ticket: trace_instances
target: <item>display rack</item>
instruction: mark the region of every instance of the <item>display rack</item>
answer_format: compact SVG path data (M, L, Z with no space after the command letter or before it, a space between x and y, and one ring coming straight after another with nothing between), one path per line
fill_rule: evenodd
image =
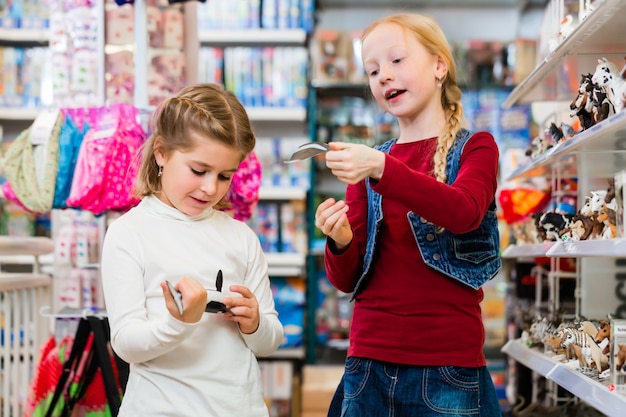
M504 103L504 107L509 107L515 104L528 103L540 101L572 100L572 78L577 85L581 68L591 68L596 66L598 54L624 54L624 22L623 17L626 10L626 3L621 0L596 1L595 10L587 16L583 22L572 31L535 69L526 79L519 83Z
M563 363L557 361L536 349L527 347L521 340L509 340L502 349L502 351L522 364L538 373L542 376L555 382L595 408L611 417L622 417L626 408L626 396L615 393L610 390L609 378L598 380L589 377Z
M565 110L573 97L581 74L593 72L599 58L623 61L626 50L626 38L622 36L626 2L619 0L605 0L597 3L595 9L538 66L528 77L515 88L504 103L505 108L515 104L542 101L552 102L552 107ZM578 178L578 201L582 201L589 191L596 189L616 172L626 168L626 138L624 134L626 127L626 111L622 111L555 146L547 152L521 166L510 175L509 180L542 176L558 180L562 178ZM613 313L612 309L620 303L612 288L617 284L610 276L618 277L622 272L616 258L626 258L626 241L622 239L598 239L584 241L548 242L529 245L515 245L504 249L502 257L513 261L518 258L550 257L552 266L561 258L577 258L576 284L577 312L588 318L602 318ZM518 340L511 340L503 347L502 351L534 372L553 382L608 416L623 416L626 408L626 397L613 392L608 387L608 381L600 381L528 347Z

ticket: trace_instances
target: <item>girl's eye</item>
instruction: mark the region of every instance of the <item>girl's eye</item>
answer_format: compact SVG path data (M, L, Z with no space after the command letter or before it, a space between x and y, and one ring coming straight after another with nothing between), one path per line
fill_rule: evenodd
M378 70L374 70L369 72L369 76L372 77L377 75L379 71Z
M223 174L220 174L219 176L220 180L225 181L230 181L231 177Z
M191 169L192 173L197 176L201 176L204 175L205 172L203 171L199 171L192 168Z
M391 61L394 63L398 63L402 61L402 58L398 58Z

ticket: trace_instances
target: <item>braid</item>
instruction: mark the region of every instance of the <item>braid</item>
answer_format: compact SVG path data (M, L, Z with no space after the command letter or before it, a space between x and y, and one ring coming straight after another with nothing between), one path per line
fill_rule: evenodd
M442 104L447 122L444 130L438 139L437 147L434 156L434 173L437 180L441 182L446 182L447 155L455 140L457 134L462 127L463 109L460 102L461 92L460 88L454 83L449 82L446 78L443 84L442 89Z

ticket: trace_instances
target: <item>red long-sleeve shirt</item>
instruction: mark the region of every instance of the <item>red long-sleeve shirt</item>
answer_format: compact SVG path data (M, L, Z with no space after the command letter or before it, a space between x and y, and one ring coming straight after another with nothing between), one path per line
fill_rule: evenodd
M483 289L475 290L426 266L423 261L407 219L407 212L412 211L430 221L455 233L463 233L476 228L493 200L497 188L498 148L491 134L478 131L467 143L462 155L460 168L456 181L450 186L436 181L432 174L432 157L436 142L435 138L403 144L395 144L386 158L384 172L380 181L371 181L372 189L381 194L384 215L372 265L371 277L355 300L348 355L398 363L429 366L446 365L473 367L485 365L483 346L485 337L479 302L483 299ZM364 182L346 188L346 201L349 206L348 216L354 233L354 240L343 252L338 253L330 239L325 252L325 265L329 280L340 291L351 293L362 270L367 236L367 195Z

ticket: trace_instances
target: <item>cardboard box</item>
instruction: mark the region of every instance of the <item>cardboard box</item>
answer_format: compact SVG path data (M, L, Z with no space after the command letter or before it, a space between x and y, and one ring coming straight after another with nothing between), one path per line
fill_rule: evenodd
M329 365L308 365L303 367L302 400L302 408L303 416L315 417L319 412L325 416L334 394L343 374L344 366L342 365L333 366Z
M610 337L611 341L610 350L610 360L609 362L611 379L611 383L614 388L614 391L622 394L626 393L626 319L613 319L611 322L611 330Z

